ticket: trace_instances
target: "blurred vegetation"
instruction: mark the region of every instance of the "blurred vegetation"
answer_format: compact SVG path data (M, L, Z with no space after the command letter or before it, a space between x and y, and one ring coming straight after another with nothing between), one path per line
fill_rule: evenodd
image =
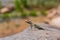
M41 14L42 16L46 16L46 11L45 10L41 10Z
M2 3L0 0L0 12L1 14Z
M9 18L14 19L12 18L17 18L17 14L14 12L8 14L9 16Z
M35 1L34 0L30 0L26 1L28 0L15 0L15 5L16 9L20 11L21 13L21 17L26 17L28 15L23 11L25 10L21 7L21 3L25 8L29 8L29 6L32 6L33 8L34 4ZM36 6L39 7L40 7L44 9L49 9L55 7L59 5L59 0L37 0L36 2ZM32 16L37 16L37 15L35 11L31 11L29 15ZM46 16L45 10L42 10L41 13L41 15ZM30 4L28 6L28 2L29 1Z
M25 8L29 8L29 6L27 4L27 0L21 0L21 2Z
M43 6L48 9L55 7L58 5L57 0L56 2L53 0L47 0L45 1Z
M14 6L16 13L14 13L14 16L13 14L9 14L9 15L12 19L12 16L13 18L18 16L16 15L19 14L22 18L26 18L28 15L26 14L28 13L24 11L24 9L25 8L29 8L31 5L33 9L34 3L36 1L32 0L30 0L26 1L28 0L14 0ZM36 6L44 9L48 9L58 6L60 4L60 0L37 0L36 2ZM31 10L29 14L29 16L37 16L37 14L35 10ZM41 10L41 15L46 16L46 14L45 10ZM2 18L5 19L6 19L7 16L8 18L7 14L3 14ZM0 0L0 8L2 8L2 2ZM28 5L28 1L29 1L29 3ZM21 6L24 6L24 8L23 7Z
M35 10L32 10L29 14L29 16L33 16L33 17L37 16L37 14Z
M21 15L22 18L27 18L27 13L26 12L22 12Z
M10 16L6 13L7 14L2 14L0 17L4 22L5 20L7 24L9 24L10 20ZM8 25L8 26L9 26L10 25Z
M5 19L9 19L9 15L7 14L2 14L1 18L2 16L2 19L7 20Z
M22 9L21 4L19 0L15 0L14 3L15 10L18 12L23 12L23 7Z
M0 0L0 10L2 7L2 2Z
M37 1L36 0L28 0L28 1L27 0L21 0L22 4L24 5L24 7L29 7L29 5L31 6L34 6L34 3L36 4L36 6L38 6L43 8L48 8L48 9L54 7L60 4L60 0L37 0ZM29 4L28 4L28 1L29 1ZM36 1L36 2L35 2ZM28 5L27 4L28 4Z

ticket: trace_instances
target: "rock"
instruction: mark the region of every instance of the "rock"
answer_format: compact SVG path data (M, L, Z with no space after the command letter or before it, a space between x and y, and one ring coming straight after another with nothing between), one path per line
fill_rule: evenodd
M24 31L17 33L13 35L7 36L7 37L2 37L2 38L0 38L0 40L60 40L60 30L55 29L55 30L51 30L51 29L53 29L53 28L45 28L51 30L51 31L48 31L48 30L33 30L33 32L30 27L26 28ZM41 27L50 27L43 23L41 24L40 22L39 26L41 26ZM56 30L57 30L57 31Z
M9 9L7 8L2 8L1 11L1 13L4 13L9 11Z
M46 21L47 19L49 20L45 22L48 22L48 24L58 28L60 28L60 6L58 6L58 7L48 11L46 17L47 18Z
M10 12L14 10L14 7L12 6L6 6L1 9L1 13L5 13Z
M46 17L48 18L52 18L56 16L60 16L60 6L57 6L57 8L53 8L53 9L47 11L47 13Z
M49 18L53 18L51 17L55 16L56 12L56 9L52 9L48 11L46 17Z
M60 28L60 17L56 17L52 19L51 19L49 23L49 24L57 27Z

